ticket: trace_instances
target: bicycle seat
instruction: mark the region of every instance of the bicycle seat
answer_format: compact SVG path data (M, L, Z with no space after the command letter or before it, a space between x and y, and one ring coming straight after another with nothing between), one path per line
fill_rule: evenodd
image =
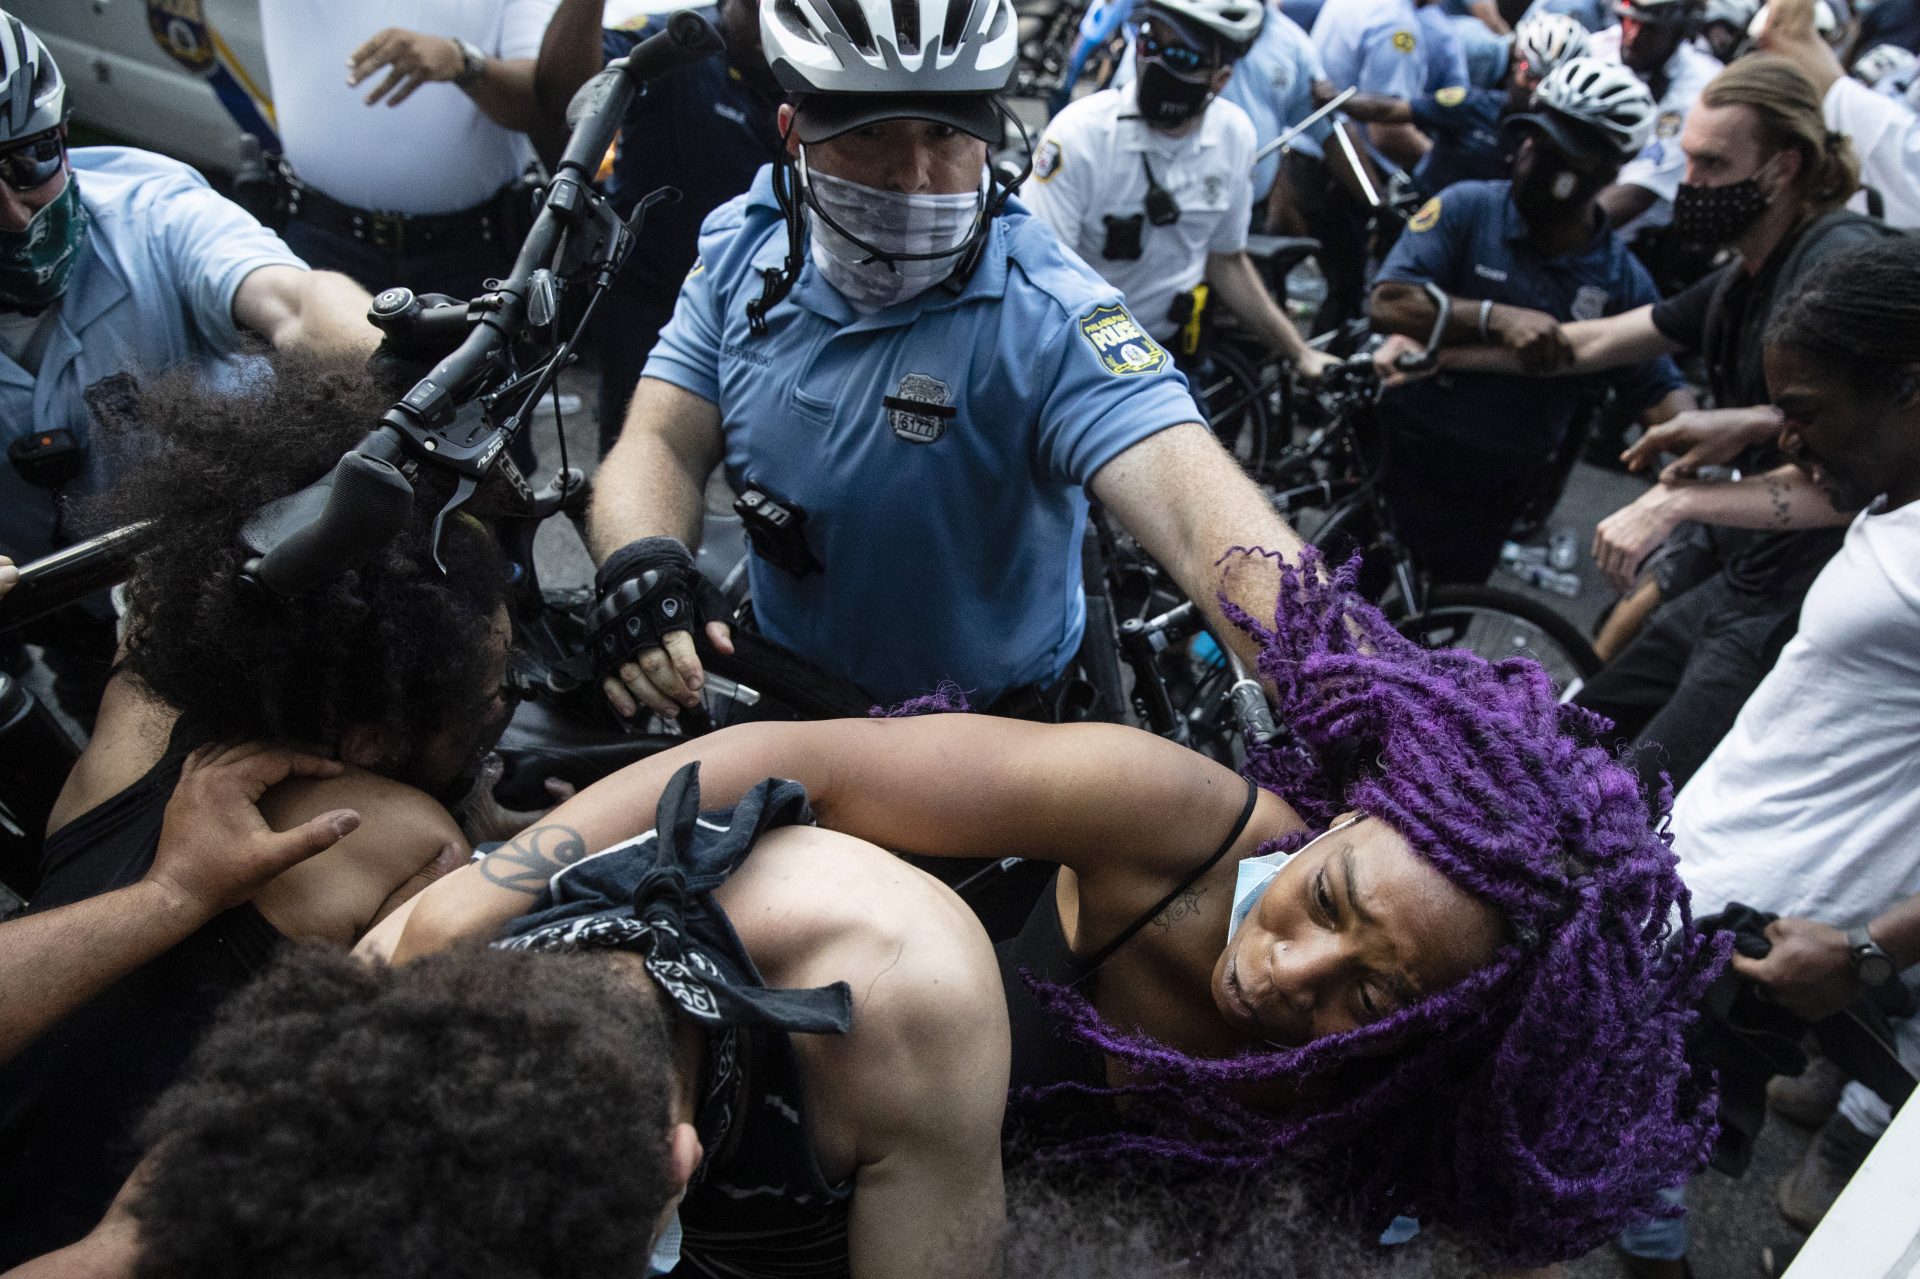
M1284 275L1306 258L1317 256L1322 250L1322 243L1315 238L1256 234L1249 236L1246 252L1257 264L1280 275Z

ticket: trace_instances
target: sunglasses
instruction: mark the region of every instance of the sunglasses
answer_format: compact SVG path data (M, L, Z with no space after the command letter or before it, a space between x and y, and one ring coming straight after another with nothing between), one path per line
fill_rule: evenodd
M0 153L0 180L16 193L28 193L42 187L61 171L66 152L63 130L56 129L38 135Z
M1162 38L1151 21L1141 25L1138 42L1138 56L1159 62L1177 75L1195 76L1213 70L1213 59L1210 51L1195 48L1189 44L1171 42Z

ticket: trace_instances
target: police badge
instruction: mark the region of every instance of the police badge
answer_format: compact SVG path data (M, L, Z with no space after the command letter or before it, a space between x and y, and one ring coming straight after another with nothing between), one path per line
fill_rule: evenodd
M930 444L942 438L950 421L957 415L957 409L949 403L951 392L947 384L929 375L910 373L902 376L896 394L884 397L883 402L891 428L896 436L911 443Z

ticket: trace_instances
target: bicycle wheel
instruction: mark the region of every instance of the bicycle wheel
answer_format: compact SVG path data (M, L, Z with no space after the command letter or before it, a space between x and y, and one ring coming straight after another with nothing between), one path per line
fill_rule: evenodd
M1204 364L1195 376L1196 397L1205 408L1211 429L1250 475L1261 476L1268 455L1271 424L1266 392L1258 367L1239 352L1225 346L1215 346L1207 351Z
M1602 664L1589 642L1571 622L1543 602L1512 592L1488 586L1440 585L1429 591L1426 610L1417 616L1394 619L1400 632L1429 648L1460 648L1494 661L1513 656L1528 656L1539 662L1548 673L1562 701L1571 699Z

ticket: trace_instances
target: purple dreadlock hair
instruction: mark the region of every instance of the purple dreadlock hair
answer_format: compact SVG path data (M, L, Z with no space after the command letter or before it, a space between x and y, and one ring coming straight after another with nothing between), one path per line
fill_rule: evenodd
M1449 880L1502 911L1508 937L1489 966L1378 1023L1291 1049L1199 1060L1106 1024L1077 992L1042 985L1039 995L1077 1037L1115 1059L1141 1082L1125 1087L1141 1124L1051 1147L1044 1158L1241 1173L1277 1166L1284 1153L1324 1158L1351 1169L1342 1188L1378 1212L1417 1215L1517 1264L1538 1265L1584 1253L1636 1217L1660 1212L1655 1195L1703 1166L1717 1133L1713 1084L1690 1070L1683 1041L1697 1001L1724 961L1725 949L1696 931L1663 822L1670 789L1655 799L1656 827L1634 771L1591 742L1600 718L1560 704L1536 662L1420 648L1354 593L1358 558L1331 575L1311 548L1297 567L1270 552L1237 548L1224 556L1278 561L1282 603L1268 628L1223 599L1227 614L1260 643L1259 672L1275 686L1277 719L1292 731L1251 756L1246 772L1320 828L1353 809L1385 821ZM1228 1095L1236 1086L1277 1079L1304 1086L1311 1104L1281 1115L1251 1111Z

